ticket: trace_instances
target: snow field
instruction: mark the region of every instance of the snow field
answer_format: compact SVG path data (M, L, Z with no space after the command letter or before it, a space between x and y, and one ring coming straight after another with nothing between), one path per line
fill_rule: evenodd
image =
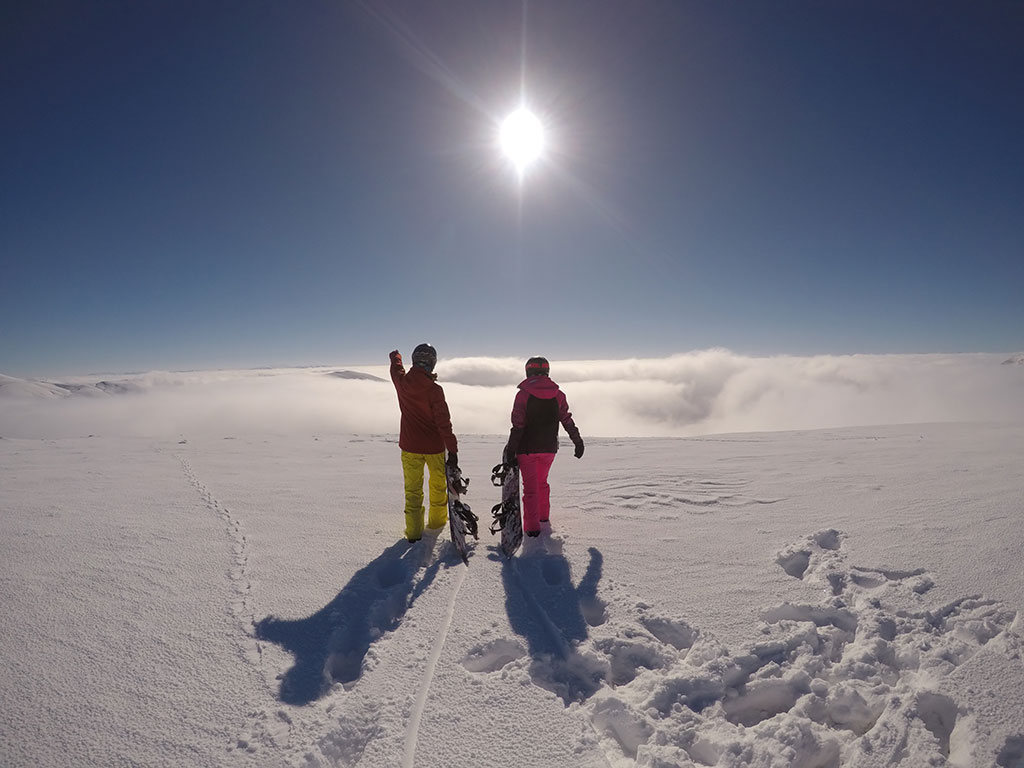
M1019 766L1024 759L1024 682L1021 547L1021 427L932 425L673 440L595 440L582 461L560 453L552 473L553 527L507 562L483 524L501 492L487 481L503 439L465 436L460 454L482 530L466 569L443 534L410 546L401 539L401 471L393 436L235 435L167 440L112 438L0 441L0 585L4 597L0 649L12 674L0 679L0 760L4 765L539 766Z

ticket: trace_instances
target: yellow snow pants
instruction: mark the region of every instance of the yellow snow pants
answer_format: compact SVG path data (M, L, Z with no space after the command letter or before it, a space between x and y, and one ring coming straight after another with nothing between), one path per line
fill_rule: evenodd
M447 486L444 452L433 454L418 454L402 451L402 457L405 491L405 535L408 540L415 540L421 538L424 527L424 494L423 490L424 472L424 464L429 470L429 495L430 507L427 525L431 528L441 528L447 521Z

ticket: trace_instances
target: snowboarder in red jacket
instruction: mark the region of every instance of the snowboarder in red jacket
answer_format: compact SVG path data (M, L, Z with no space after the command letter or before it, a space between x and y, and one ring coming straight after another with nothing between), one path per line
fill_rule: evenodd
M453 431L449 411L443 390L437 383L433 371L437 358L436 350L428 343L417 345L412 354L412 366L406 374L400 353L396 349L390 353L392 380L396 389L401 413L399 446L401 450L405 491L405 536L411 542L417 541L422 537L424 529L423 483L425 465L429 470L429 513L426 526L433 531L440 531L447 521L447 486L445 466L445 448L448 452L447 462L457 468L457 439Z
M549 376L550 367L548 360L542 357L531 357L525 365L526 379L519 383L511 414L512 427L505 450L505 463L518 462L523 482L523 530L529 536L538 536L542 524L550 520L550 487L548 483L548 474L558 448L558 424L562 425L575 447L574 456L579 459L584 454L584 443L574 422L564 394Z

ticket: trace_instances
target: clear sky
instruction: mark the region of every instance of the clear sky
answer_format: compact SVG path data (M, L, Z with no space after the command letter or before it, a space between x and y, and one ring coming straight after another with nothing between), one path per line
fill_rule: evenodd
M430 340L443 356L543 354L564 359L651 356L721 345L746 354L888 352L1018 351L1024 346L1024 8L1021 2L606 2L599 0L408 2L63 2L12 0L0 6L0 370L10 375L210 367L381 362L391 349ZM549 148L520 182L497 148L498 122L524 99L544 123Z

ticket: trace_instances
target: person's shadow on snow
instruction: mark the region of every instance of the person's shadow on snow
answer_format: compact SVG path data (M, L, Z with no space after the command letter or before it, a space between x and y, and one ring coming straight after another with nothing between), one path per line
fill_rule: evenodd
M348 584L323 608L307 618L291 620L268 616L255 624L256 638L279 644L294 655L295 663L280 680L280 699L285 703L297 705L307 704L323 696L334 682L349 685L360 678L363 660L372 643L384 633L396 628L410 605L434 578L441 561L436 560L413 586L423 553L418 546L412 547L403 539L384 550L382 554L354 574Z
M582 656L577 650L578 644L587 638L590 626L598 626L606 620L604 603L597 597L597 586L601 578L603 558L597 548L589 548L589 565L578 585L573 585L569 562L562 554L543 551L525 552L518 557L502 561L502 576L506 594L506 609L512 629L526 640L531 658L530 672L535 683L557 694L566 704L587 699L599 689L607 671L600 661Z

